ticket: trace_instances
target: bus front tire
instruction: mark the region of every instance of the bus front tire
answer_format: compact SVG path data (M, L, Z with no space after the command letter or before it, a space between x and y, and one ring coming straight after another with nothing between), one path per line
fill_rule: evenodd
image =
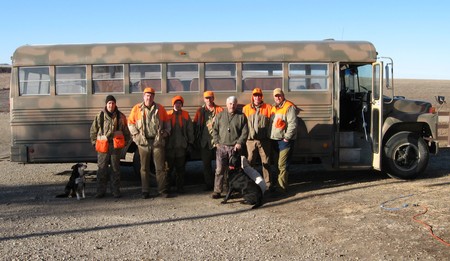
M419 176L424 171L427 166L429 158L429 153L427 145L423 139L416 134L409 132L402 132L393 136L389 139L384 147L384 164L387 169L387 175L394 178L401 179L413 179Z

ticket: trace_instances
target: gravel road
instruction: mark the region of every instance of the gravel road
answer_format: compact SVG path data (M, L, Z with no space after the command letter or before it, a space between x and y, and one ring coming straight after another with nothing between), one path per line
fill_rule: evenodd
M94 176L89 177L87 185L87 198L79 201L73 198L55 199L55 195L62 193L69 177L71 164L18 164L9 162L9 113L0 114L0 131L4 134L0 138L0 251L3 260L279 260L450 260L450 247L432 237L424 225L413 220L413 216L428 209L427 213L416 218L433 226L434 233L445 241L450 242L449 197L450 193L450 149L442 149L440 155L432 157L424 178L411 181L391 179L378 172L343 172L327 173L309 169L302 165L294 166L288 197L275 199L267 198L265 204L257 210L250 210L249 206L239 204L236 198L226 205L220 204L220 200L212 200L198 182L201 164L195 162L188 165L188 181L187 193L174 198L140 199L140 182L133 174L131 168L123 168L122 198L116 200L110 195L102 199L94 199L95 185ZM88 171L95 172L96 164L88 164ZM385 209L379 206L385 202Z

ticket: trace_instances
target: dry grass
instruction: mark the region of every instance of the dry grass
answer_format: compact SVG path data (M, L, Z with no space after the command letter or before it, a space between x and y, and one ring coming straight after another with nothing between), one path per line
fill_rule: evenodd
M450 80L433 80L411 79L396 79L394 83L395 89L395 95L399 95L404 96L409 99L420 100L428 101L434 104L436 103L435 96L442 95L440 96L445 96L450 100Z
M9 89L10 79L10 73L0 73L0 89Z

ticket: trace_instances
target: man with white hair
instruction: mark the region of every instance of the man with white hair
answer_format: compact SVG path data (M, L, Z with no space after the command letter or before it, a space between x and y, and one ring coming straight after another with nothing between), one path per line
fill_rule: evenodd
M213 142L217 149L216 154L216 166L214 187L214 191L211 197L215 199L220 198L223 190L224 177L224 173L228 166L228 161L233 151L237 151L241 150L247 139L248 133L247 119L243 113L236 110L237 108L237 99L234 95L227 98L226 103L227 110L220 112L215 119L213 127Z

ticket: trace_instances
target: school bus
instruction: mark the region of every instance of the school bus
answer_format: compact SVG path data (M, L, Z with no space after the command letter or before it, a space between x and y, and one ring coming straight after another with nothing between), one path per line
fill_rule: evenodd
M429 102L408 100L394 95L393 59L379 57L373 44L365 41L345 41L325 40L320 41L217 42L110 43L106 44L28 45L17 48L12 57L10 98L11 106L11 162L31 163L96 162L97 155L89 140L89 129L95 114L104 107L105 96L112 94L116 97L118 108L128 116L133 105L142 101L142 89L151 86L157 91L155 101L170 109L173 95L182 95L185 101L184 108L193 116L196 109L203 104L203 91L214 90L216 103L224 107L227 96L236 96L241 106L250 102L251 92L256 86L263 90L265 102L273 103L272 91L276 88L282 88L287 98L299 107L297 137L292 162L320 164L327 170L352 170L373 169L383 171L393 177L408 179L416 177L427 168L430 153L438 153L437 136L438 116ZM136 151L136 146L132 143L124 149L124 153Z

